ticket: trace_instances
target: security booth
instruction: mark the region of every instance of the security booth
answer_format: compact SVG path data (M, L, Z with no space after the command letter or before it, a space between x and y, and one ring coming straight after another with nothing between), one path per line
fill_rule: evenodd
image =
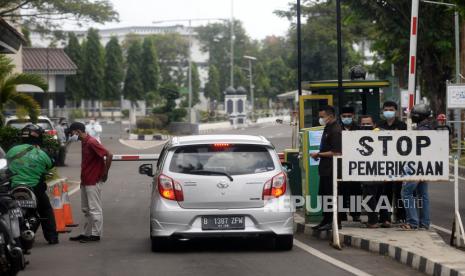
M300 129L318 126L318 116L319 108L324 105L334 105L338 111L338 107L347 106L354 106L357 115L372 115L377 122L379 118L382 97L380 94L382 88L390 87L390 82L387 80L344 80L342 86L343 92L342 99L342 103L339 102L338 87L338 82L333 80L328 81L312 81L304 82L303 87L310 91L309 95L304 95L299 97L300 119Z
M231 125L235 126L242 125L246 124L247 118L247 111L246 107L247 97L247 91L242 87L238 87L237 90L232 87L228 87L225 92L225 110L229 117L229 122L230 120Z
M320 220L321 211L317 210L317 198L319 190L319 180L318 167L319 163L310 157L311 152L319 151L321 137L324 128L319 125L319 118L318 114L321 107L327 105L335 106L337 113L340 107L347 106L351 106L355 108L356 117L363 115L372 115L375 121L380 120L380 111L382 98L381 95L382 88L390 87L390 82L386 80L352 80L344 80L342 86L343 94L340 98L338 94L338 81L309 81L303 83L303 88L310 92L299 97L300 131L300 151L302 155L300 167L302 172L302 186L303 195L307 197L310 201L310 210L306 210L306 216L309 221L316 222ZM341 98L342 102L338 102Z

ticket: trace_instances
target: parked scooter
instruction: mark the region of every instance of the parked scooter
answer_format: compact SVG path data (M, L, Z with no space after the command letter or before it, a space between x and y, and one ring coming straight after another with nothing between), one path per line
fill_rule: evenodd
M0 159L0 275L16 275L21 270L25 268L26 263L21 245L21 222L23 218L23 214L21 209L17 202L10 192L10 185L9 180L10 176L7 171L7 161L4 159Z

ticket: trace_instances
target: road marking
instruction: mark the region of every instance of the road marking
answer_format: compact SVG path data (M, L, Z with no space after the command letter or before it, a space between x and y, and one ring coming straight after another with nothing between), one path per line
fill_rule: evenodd
M337 267L355 275L365 276L369 276L372 274L369 274L359 269L349 265L330 256L325 254L322 252L301 242L296 239L294 239L294 245L295 245L310 254Z
M437 225L432 224L431 227L437 230L445 233L451 235L452 233L451 231L447 229Z

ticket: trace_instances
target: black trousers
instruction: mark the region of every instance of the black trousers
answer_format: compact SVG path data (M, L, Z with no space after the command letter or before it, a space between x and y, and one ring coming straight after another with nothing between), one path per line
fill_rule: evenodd
M326 196L332 196L333 194L333 176L331 175L329 176L320 176L319 187L319 194L322 205L324 207L323 201L323 197ZM322 215L323 215L323 219L321 223L319 224L327 224L332 223L333 219L333 213L331 212L325 212L325 210L323 210ZM338 222L340 226L341 220L341 213L338 213ZM340 193L340 183L338 183L338 196Z
M387 192L390 196L390 198L394 208L394 216L397 221L404 221L406 220L406 216L404 207L401 193L402 187L402 182L393 182L385 185L389 185L387 189Z
M391 212L382 207L377 213L376 208L381 197L383 196L388 199L390 205L392 206L392 202L390 199L389 188L390 183L365 183L363 187L363 191L364 197L368 196L372 196L371 197L367 204L371 210L368 210L368 223L371 224L382 223L391 221Z
M37 207L41 220L41 225L44 237L48 241L58 238L58 234L56 230L56 224L53 209L50 203L50 200L46 192L47 188L45 182L44 182L33 188L33 190L37 200Z
M339 182L340 186L341 194L343 197L343 204L344 208L350 208L350 198L353 196L361 196L362 194L362 190L361 183L359 182ZM352 216L352 218L359 218L361 214L360 212L350 212L350 216ZM342 219L347 216L346 214L342 214Z

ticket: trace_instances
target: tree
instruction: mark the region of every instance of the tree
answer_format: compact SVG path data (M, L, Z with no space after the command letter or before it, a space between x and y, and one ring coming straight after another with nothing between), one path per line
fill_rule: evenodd
M83 70L83 75L82 79L84 91L84 99L95 100L99 100L103 99L105 93L103 79L104 81L104 51L102 45L101 47L98 31L92 28L88 30L87 37L87 41L84 48L85 56Z
M122 50L116 37L112 37L105 47L105 73L104 77L105 95L104 99L114 101L119 100L121 95L122 90L121 85L124 79L123 58Z
M209 53L210 59L210 64L213 64L218 70L220 74L219 81L221 91L224 91L230 84L230 56L231 58L230 47L231 40L230 31L230 25L229 21L224 23L217 23L209 24L205 26L197 28L198 37L204 46L201 50ZM242 22L235 20L234 23L234 58L235 62L242 60L245 54L250 54L250 50L252 47L252 43L245 30L243 27ZM243 73L235 67L234 72L235 77L234 86L244 85L243 79ZM240 78L238 83L236 77Z
M288 84L289 69L288 68L281 57L277 57L269 62L266 66L268 74L270 88L265 96L271 98L275 98L278 94L286 92L289 85Z
M259 62L254 66L253 71L254 69L253 75L254 91L255 97L265 97L269 96L267 94L270 89L270 80L261 62Z
M10 102L22 107L27 111L33 122L36 122L39 114L40 114L40 106L33 98L23 93L16 92L17 85L33 85L39 87L45 92L47 92L48 86L45 80L39 75L20 73L13 73L14 66L11 60L4 55L0 54L0 122L3 121L3 107Z
M70 32L67 46L64 49L65 52L76 65L77 66L76 75L67 76L66 81L66 95L67 99L75 102L80 101L83 95L82 82L83 58L82 50L78 40L74 33Z
M133 106L136 105L137 101L144 99L144 89L143 84L141 78L141 74L140 69L142 50L141 45L139 40L135 40L130 43L128 50L127 59L127 68L126 77L124 83L123 96L124 94L125 99L130 100Z
M141 71L141 79L143 86L144 93L146 96L150 93L158 93L159 84L160 80L160 70L157 53L153 43L153 37L146 37L143 42L142 50Z
M185 82L186 75L185 77L184 71L187 66L189 51L189 45L188 40L183 37L179 34L172 34L154 35L153 40L159 59L159 64L161 75L161 80L160 85L164 86L175 83L178 86L182 86Z
M453 39L454 35L453 16L453 10L436 5L422 4L421 13L429 15L420 18L419 23L417 62L418 83L422 91L422 95L430 96L433 109L437 113L445 111L445 104L446 80L452 80L454 46ZM372 49L380 55L382 64L386 66L395 65L397 75L400 79L400 85L405 87L408 74L409 54L409 38L411 3L409 1L395 0L375 1L365 0L350 0L345 3L360 17L376 22L374 26L375 32L370 38L374 41ZM445 20L435 20L441 17ZM463 9L463 3L459 6Z
M67 0L4 0L0 2L0 17L12 22L19 21L24 25L31 27L34 31L47 32L56 27L60 27L64 20L71 20L76 22L80 25L91 22L102 23L118 20L118 14L113 8L112 4L107 0L96 1L86 0L73 1Z
M215 100L219 101L221 96L221 92L219 80L220 76L219 77L220 74L218 70L215 65L211 64L210 63L208 77L208 81L205 86L205 96L211 100Z

